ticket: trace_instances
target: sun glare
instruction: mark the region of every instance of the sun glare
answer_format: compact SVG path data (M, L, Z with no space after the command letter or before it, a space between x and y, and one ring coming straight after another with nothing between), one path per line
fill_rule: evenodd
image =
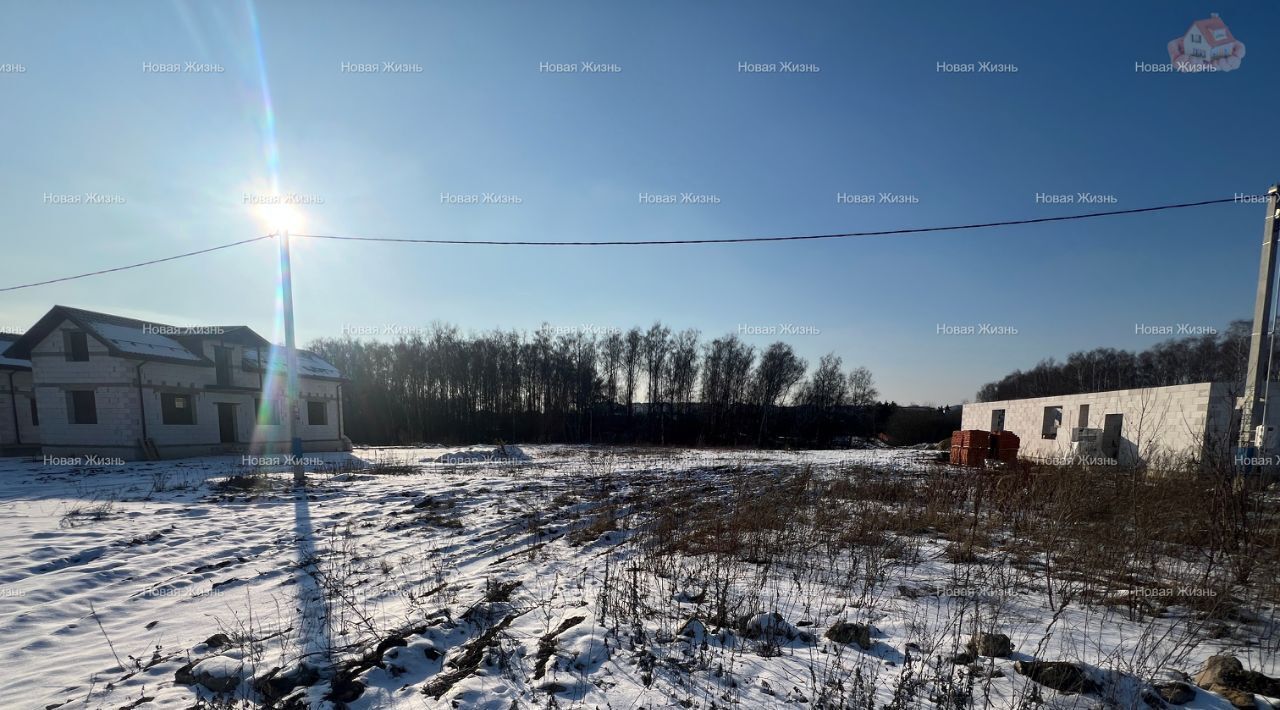
M279 196L281 201L271 200L254 206L255 215L261 224L269 233L276 234L284 232L297 233L301 231L305 223L304 215L297 205L283 202L283 196Z

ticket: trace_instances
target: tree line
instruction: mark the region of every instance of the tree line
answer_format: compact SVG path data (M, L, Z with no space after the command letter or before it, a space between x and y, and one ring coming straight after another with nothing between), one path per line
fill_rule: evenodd
M343 386L344 430L356 442L370 444L437 442L450 444L498 441L827 446L851 435L871 436L891 417L896 406L880 404L872 373L864 367L846 368L838 354L824 355L813 369L781 340L759 350L732 334L704 341L697 330L675 331L659 322L646 329L562 332L545 325L533 333L499 330L465 335L452 325L438 324L392 342L346 338L317 340L309 348L339 368L348 380Z
M1169 339L1140 352L1103 348L1072 353L1061 363L1052 358L1044 360L1029 370L1018 370L997 381L984 384L975 397L981 402L1209 382L1228 382L1243 386L1246 374L1251 328L1251 320L1236 320L1221 332Z

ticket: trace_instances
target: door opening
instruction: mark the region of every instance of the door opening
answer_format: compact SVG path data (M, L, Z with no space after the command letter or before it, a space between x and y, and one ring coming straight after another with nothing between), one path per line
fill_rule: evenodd
M236 405L231 403L217 403L220 442L224 444L236 443L238 441L236 433Z
M1108 458L1118 460L1123 426L1123 414L1105 414L1104 423L1100 443L1100 448L1102 455Z

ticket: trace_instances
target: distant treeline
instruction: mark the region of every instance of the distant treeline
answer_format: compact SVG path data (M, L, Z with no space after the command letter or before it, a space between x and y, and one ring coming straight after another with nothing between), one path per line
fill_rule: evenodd
M309 347L339 368L350 381L343 388L345 431L354 441L364 444L510 442L567 442L827 446L852 436L870 436L885 429L897 406L879 403L871 372L861 366L846 370L839 356L824 355L812 372L787 343L776 342L759 352L731 334L704 343L694 329L675 332L658 322L648 329L561 332L546 326L533 333L498 331L464 335L454 326L438 325L392 343L369 340L321 339ZM929 428L917 414L899 416L898 427L914 436L931 436L946 426Z
M1065 362L1046 359L1027 371L1016 371L995 382L984 384L977 393L977 400L982 402L1207 382L1223 382L1243 385L1247 367L1251 322L1246 319L1232 322L1224 332L1169 339L1141 352L1104 348L1069 354Z

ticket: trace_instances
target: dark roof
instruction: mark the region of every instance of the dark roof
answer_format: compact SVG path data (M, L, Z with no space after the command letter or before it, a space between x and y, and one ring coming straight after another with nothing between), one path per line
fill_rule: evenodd
M178 333L181 329L165 324L62 306L55 306L4 352L3 356L30 360L32 349L64 321L69 321L103 344L113 356L134 359L165 361L196 366L214 366L211 361L164 333Z
M26 359L4 357L2 354L17 340L18 336L6 334L0 336L0 370L30 370L31 366L30 361Z
M182 343L194 351L199 352L203 350L202 345L203 341L211 339L243 345L249 348L265 347L269 348L272 344L247 326L213 326L187 329L183 332L172 336L176 340Z
M318 379L337 380L343 379L340 371L318 355L308 350L297 349L300 376ZM267 361L265 366L258 361L258 351L247 349L244 352L244 365L247 370L258 372L264 372L268 369L283 373L285 364L282 355L277 355L269 350L263 352L263 356Z
M55 306L26 332L6 347L0 347L0 356L29 363L32 349L64 321L71 322L103 344L113 356L137 360L169 362L200 367L213 367L214 363L203 355L203 343L209 339L246 345L246 359L259 348L271 348L272 344L246 325L181 327L63 306ZM341 380L341 373L314 354L299 350L301 376Z

